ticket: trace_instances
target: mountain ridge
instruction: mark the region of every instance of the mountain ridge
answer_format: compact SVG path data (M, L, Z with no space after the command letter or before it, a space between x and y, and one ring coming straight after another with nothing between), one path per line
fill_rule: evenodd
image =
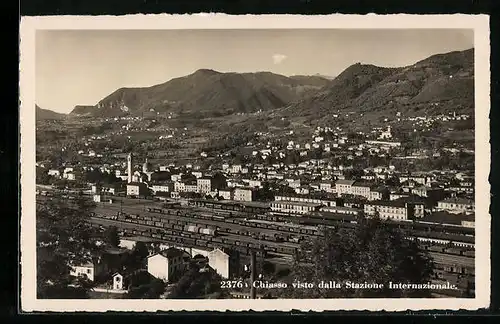
M329 79L320 75L305 76L297 75L289 77L265 71L240 73L232 72L221 72L205 68L199 69L188 75L172 79L166 82L149 87L131 88L120 88L99 101L95 106L76 106L71 115L82 116L109 117L139 114L147 112L195 116L199 118L224 116L238 113L271 112L275 111L283 117L306 117L310 119L328 117L323 120L329 123L331 115L340 110L356 110L363 113L372 113L376 111L406 109L414 110L421 109L432 114L441 110L456 109L460 112L473 112L474 98L474 48L467 50L436 54L410 65L401 67L381 67L370 64L357 63L348 67L333 79ZM442 104L437 109L435 104Z
M272 110L298 99L303 95L317 90L331 81L316 77L305 77L295 78L264 71L252 73L219 72L208 69L200 69L189 75L172 79L166 82L149 87L139 88L120 88L99 101L93 109L87 106L77 106L70 114L75 115L89 114L95 116L112 116L146 112L169 113L193 113L227 115L234 113L245 113Z
M383 111L392 111L405 110L409 112L417 111L433 114L446 112L452 109L460 113L474 114L474 55L473 48L465 51L456 51L448 53L434 55L408 66L395 68L378 67L374 65L358 63L350 66L335 78L331 84L314 94L291 104L281 111L284 117L313 116L317 119L328 117L342 110L350 110L362 113L379 113ZM330 118L325 118L324 122L330 122Z
M68 116L65 114L56 112L48 109L44 109L40 108L36 103L35 106L35 116L37 121L44 120L60 120L65 118Z

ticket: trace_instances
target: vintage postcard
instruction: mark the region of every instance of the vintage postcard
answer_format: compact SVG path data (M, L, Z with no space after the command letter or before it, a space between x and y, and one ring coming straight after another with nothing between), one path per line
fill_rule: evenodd
M490 301L490 151L489 144L490 76L489 17L485 15L327 15L323 16L198 14L174 15L22 17L20 29L21 223L21 310L27 312L50 311L201 311L450 310L487 308Z

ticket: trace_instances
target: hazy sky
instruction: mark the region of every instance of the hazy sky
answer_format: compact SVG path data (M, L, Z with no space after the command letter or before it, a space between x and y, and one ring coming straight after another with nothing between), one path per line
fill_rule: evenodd
M36 102L40 107L66 113L70 112L75 105L93 105L120 87L132 87L149 86L165 82L173 78L189 74L200 68L208 68L223 72L244 72L267 71L285 75L306 75L319 74L336 76L350 65L358 62L390 67L410 65L431 55L473 48L473 30L341 30L337 29L309 30L289 30L142 30L84 31L38 31L36 35Z

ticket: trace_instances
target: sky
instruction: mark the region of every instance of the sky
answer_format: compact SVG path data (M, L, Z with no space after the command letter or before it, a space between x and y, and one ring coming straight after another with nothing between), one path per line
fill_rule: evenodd
M222 72L247 72L268 71L284 75L321 75L336 76L353 63L362 63L388 67L397 67L409 65L435 54L473 48L473 30L444 29L366 30L327 29L279 30L68 30L36 31L36 103L42 108L68 114L76 105L93 105L120 87L144 87L166 82L170 79L187 75L201 68L211 69Z

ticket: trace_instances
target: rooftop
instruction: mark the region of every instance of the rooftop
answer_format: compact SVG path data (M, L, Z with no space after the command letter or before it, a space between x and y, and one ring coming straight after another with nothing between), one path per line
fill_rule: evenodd
M474 221L475 217L475 215L458 214L453 214L443 211L438 211L440 212L435 212L422 218L421 221L426 222L432 222L446 224L453 224L457 225L461 224L462 221Z
M167 258L171 258L179 256L182 256L184 253L184 251L174 248L168 248L158 253L159 254Z
M353 180L338 180L334 183L338 184L345 185L352 185L356 182Z
M322 206L321 204L304 202L300 202L288 201L278 200L280 201L274 201L270 203L273 204L284 204L298 206L302 206L315 207Z
M462 204L468 204L473 205L474 203L474 201L469 199L461 198L448 198L440 201L441 202L449 203Z

